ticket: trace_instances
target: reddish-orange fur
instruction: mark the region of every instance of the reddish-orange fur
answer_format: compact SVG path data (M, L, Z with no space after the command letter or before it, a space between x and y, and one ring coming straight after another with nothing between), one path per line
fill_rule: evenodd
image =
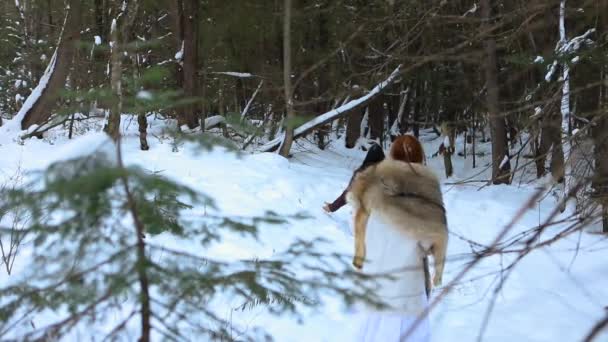
M395 139L392 144L390 150L390 157L395 160L399 160L412 163L417 163L424 164L426 160L423 148L419 141L414 136L410 135L402 135Z

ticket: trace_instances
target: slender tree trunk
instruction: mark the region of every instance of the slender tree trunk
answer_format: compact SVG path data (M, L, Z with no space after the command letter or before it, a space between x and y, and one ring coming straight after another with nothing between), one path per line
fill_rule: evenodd
M594 156L595 162L593 182L597 199L597 203L601 205L602 233L608 233L608 66L605 62L600 68L599 76L600 84L598 93L599 101L598 109L599 109L597 122L592 128L592 134L594 142ZM604 46L608 43L608 0L602 0L598 7L599 20L598 21L598 35L602 39L597 43Z
M184 95L192 99L197 96L198 66L198 58L197 54L198 50L198 35L199 7L198 0L183 0L183 11L181 17L183 21L183 78L183 87ZM178 126L186 125L191 129L197 127L200 122L198 119L196 103L191 103L178 110Z
M347 121L346 128L345 147L350 149L354 147L356 143L360 136L361 128L360 130L362 120L364 115L364 109L358 109L348 116Z
M94 0L94 9L95 23L97 34L98 35L105 41L107 37L105 37L104 26L104 15L103 0Z
M294 137L295 113L293 105L293 99L291 79L291 22L292 0L284 0L284 16L283 39L283 70L284 90L286 105L286 120L284 121L285 131L285 135L280 147L279 148L279 154L284 157L288 157Z
M111 35L112 46L111 51L111 87L113 95L106 131L111 138L115 141L118 141L120 133L120 126L122 107L122 56L121 45L117 19L122 15L118 15L112 22L110 35Z
M145 113L139 113L138 116L139 140L140 138L140 149L146 151L144 150L149 150L149 146L147 140L147 118Z
M414 99L414 109L411 115L411 122L413 132L415 137L419 139L419 128L420 126L418 122L421 109L422 109L422 81L418 80L413 101Z
M473 118L472 137L472 152L471 150L472 156L472 168L476 168L476 143L477 125L476 114L474 110L473 112Z
M148 262L146 254L146 248L144 239L145 235L145 227L140 218L136 200L130 188L127 176L123 175L121 180L127 199L127 203L128 209L132 217L134 225L134 233L137 239L136 250L136 262L135 266L138 277L138 281L140 288L139 298L140 302L140 313L141 335L137 342L149 342L151 333L151 316L152 316L150 304L149 281L147 272ZM116 143L118 164L120 169L124 169L120 136Z
M565 177L572 174L567 162L570 158L571 150L571 143L566 139L562 139L562 136L571 137L571 129L570 124L571 120L570 97L570 67L565 61L562 65L563 74L562 75L563 80L561 104L560 108L561 116L561 129L556 137L552 158L552 173L554 178L559 182L563 182L563 196L566 197L570 192L570 180ZM564 46L567 42L565 23L566 10L565 9L566 0L561 0L559 14L559 35L560 37L559 46ZM567 201L564 201L561 210L565 210Z
M69 0L62 32L55 52L49 63L45 72L46 82L46 86L40 85L35 89L41 90L38 92L34 91L30 96L36 97L29 108L22 108L26 113L19 113L23 115L21 122L22 129L26 129L35 124L39 125L48 121L52 115L52 110L56 102L57 97L60 91L64 87L76 50L76 43L80 38L80 30L81 8L82 0Z
M492 139L492 180L494 184L508 184L510 179L510 166L508 152L508 143L505 119L501 116L499 108L499 93L497 61L496 50L496 41L491 37L487 37L484 42L484 49L486 54L485 67L485 75L487 87L487 97L486 99ZM481 0L480 3L482 19L483 21L481 27L484 32L490 29L491 5L489 0Z
M370 131L370 139L378 141L382 147L384 127L384 101L385 95L381 95L372 100L368 107L369 115L368 120Z
M444 163L446 178L452 177L453 173L452 155L454 154L456 146L455 145L455 126L451 123L447 122L442 125L442 134L444 137L444 149L443 153Z

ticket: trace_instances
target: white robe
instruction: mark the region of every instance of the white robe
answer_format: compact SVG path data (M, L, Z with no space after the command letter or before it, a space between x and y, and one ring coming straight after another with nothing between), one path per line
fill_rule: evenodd
M366 257L363 272L367 274L383 274L390 273L395 279L381 279L376 293L384 303L391 307L386 309L378 309L361 304L357 308L357 326L358 332L355 341L368 342L380 341L385 342L400 341L400 337L405 334L428 303L425 292L424 273L422 266L422 257L418 250L418 243L385 222L381 216L372 214L369 219L366 236ZM430 342L430 325L426 317L408 339L407 342Z

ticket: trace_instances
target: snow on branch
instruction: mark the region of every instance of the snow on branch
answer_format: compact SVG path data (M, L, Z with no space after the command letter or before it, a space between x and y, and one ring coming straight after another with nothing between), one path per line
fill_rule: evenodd
M301 137L308 133L316 127L330 122L355 109L366 104L383 91L387 87L399 76L401 68L400 64L389 76L388 78L378 84L367 94L361 97L351 101L337 108L331 110L323 114L318 116L302 125L298 127L294 130L294 139ZM259 148L259 151L264 152L274 151L280 144L283 139L283 134L269 142Z
M222 72L211 72L214 74L220 74L234 77L241 78L249 78L254 77L256 76L250 73L237 72L229 71L224 71Z
M562 54L575 52L579 50L582 45L586 45L589 46L594 44L594 41L588 38L592 34L595 32L595 27L587 30L584 34L574 37L562 44L558 43L557 51L560 55Z

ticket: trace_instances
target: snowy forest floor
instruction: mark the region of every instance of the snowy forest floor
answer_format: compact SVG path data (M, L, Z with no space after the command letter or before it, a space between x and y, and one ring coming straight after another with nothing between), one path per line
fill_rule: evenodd
M332 201L346 186L354 169L360 165L365 152L345 149L341 140L335 141L323 152L304 140L295 142L292 159L287 160L273 153L248 154L240 158L221 149L198 153L187 143L174 152L170 141L157 138L161 121L153 121L149 137L150 151L140 151L136 125L125 122L124 157L128 164L136 164L181 182L213 197L221 211L227 215L259 215L270 209L285 216L304 211L312 218L293 221L285 227L260 226L260 242L238 236L228 236L203 253L211 257L229 260L270 256L289 245L295 238L306 239L321 237L329 240L325 252L353 253L353 239L350 227L351 208L347 205L330 216L321 209L324 201ZM504 269L518 254L503 254L484 258L448 295L431 314L432 341L476 341L483 325L487 308L495 295L497 299L482 340L494 341L580 341L596 322L604 316L608 307L608 241L605 236L587 233L576 233L529 254L515 268L497 294L494 290L505 274ZM450 236L444 285L449 283L481 248L470 241L486 247L535 191L540 181L520 182L518 176L513 185L487 186L479 189L484 183L446 184L471 177L476 180L489 178L488 157L478 158L478 168L472 169L471 159L454 155L455 177L445 180L442 157L430 158L441 141L431 135L423 139L429 164L441 178ZM326 296L319 307L314 309L303 308L301 321L289 315L276 317L267 312L272 303L246 306L229 298L221 298L214 304L236 327L263 327L278 341L348 341L348 335L356 330L345 307L336 299ZM108 141L102 133L87 133L70 141L59 130L42 140L30 139L21 144L6 140L0 141L0 185L17 173L43 169L54 161L75 157L92 151ZM533 210L528 210L505 240L520 236L541 223L558 203L549 191ZM9 277L1 269L0 284L16 276L28 263L27 246L23 247L15 265L15 272ZM176 247L176 243L168 233L150 237L155 243ZM556 225L548 228L540 239L551 237L564 226ZM82 327L75 336L94 334L95 329ZM180 248L199 248L194 241L191 246L180 244ZM608 341L608 332L597 340ZM479 144L478 152L490 146ZM457 152L463 148L459 138ZM136 325L132 335L138 336ZM566 211L557 220L570 214Z

